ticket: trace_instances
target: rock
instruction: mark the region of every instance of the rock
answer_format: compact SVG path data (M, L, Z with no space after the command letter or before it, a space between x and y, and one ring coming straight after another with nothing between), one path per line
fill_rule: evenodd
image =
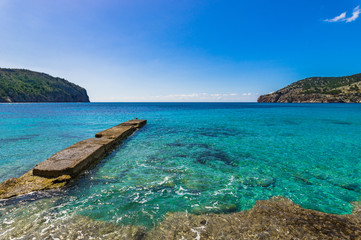
M276 182L275 178L267 176L262 176L260 177L250 177L245 179L245 180L242 181L241 180L242 184L253 187L259 186L264 187L269 187L274 186Z
M182 179L181 181L184 185L186 189L193 191L197 191L200 192L208 190L210 188L209 181L206 179Z
M202 206L195 207L191 209L190 213L198 215L204 214L217 213L219 214L224 213L229 213L236 212L238 209L237 205L233 204L220 204L212 207Z
M304 184L308 185L312 185L312 183L306 178L300 174L296 174L292 176L294 177L293 178L297 181L302 182Z
M351 184L346 184L339 186L345 189L357 192L361 192L361 185L358 183L349 183Z
M144 239L145 233L145 228L139 226L129 225L123 225L123 226L112 223L101 221L96 221L86 216L76 215L74 217L66 218L60 218L53 221L46 222L37 216L39 214L33 214L28 218L24 218L19 221L13 223L9 226L6 226L8 230L2 234L3 239L57 239L61 240L78 239L118 240L139 240Z
M254 207L247 211L228 214L219 214L197 215L182 213L177 213L167 214L163 221L156 227L146 234L145 239L153 240L164 239L200 239L204 240L213 239L331 239L361 239L361 225L360 216L356 214L348 215L337 215L329 214L303 208L288 199L280 197L274 197L268 200L263 200L257 201Z
M67 175L63 175L56 178L46 178L33 175L32 170L29 171L22 176L18 178L13 178L6 180L0 184L0 199L4 199L23 194L29 193L34 191L45 190L60 188L64 186L71 180L71 176Z
M37 216L37 209L44 206L44 202L34 202L38 207L23 205L17 210L22 212L29 208L29 218L24 218L6 224L2 237L6 239L18 238L31 239L46 239L50 238L65 239L114 239L157 240L200 239L204 240L217 239L221 240L226 239L324 239L361 239L361 214L359 201L354 203L354 212L349 215L334 215L303 208L286 198L280 197L274 197L268 200L259 200L251 210L225 214L204 214L198 215L186 213L167 213L161 222L147 232L145 228L132 225L119 225L112 223L92 220L88 217L78 215L68 218L58 218L48 222L43 220L45 218ZM230 205L228 209L236 209ZM42 214L50 214L46 212Z

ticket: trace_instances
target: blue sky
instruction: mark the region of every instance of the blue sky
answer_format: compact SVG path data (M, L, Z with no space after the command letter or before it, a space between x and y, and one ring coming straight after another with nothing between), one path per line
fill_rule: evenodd
M128 101L256 101L259 95L271 92L302 78L313 76L339 76L361 73L361 44L361 18L359 19L361 0L318 0L289 1L281 0L236 1L214 0L201 1L195 0L113 0L27 0L0 0L0 67L23 68L44 72L67 79L86 88L92 101L121 102Z

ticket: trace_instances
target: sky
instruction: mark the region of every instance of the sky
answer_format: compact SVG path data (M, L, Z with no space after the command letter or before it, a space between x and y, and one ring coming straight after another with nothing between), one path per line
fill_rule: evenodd
M87 89L91 102L250 102L256 101L259 95L275 91L295 81L311 76L343 76L361 73L361 25L360 10L361 0L304 0L300 1L268 0L245 1L241 0L106 0L0 0L0 68L21 68L48 73L53 76L64 78Z

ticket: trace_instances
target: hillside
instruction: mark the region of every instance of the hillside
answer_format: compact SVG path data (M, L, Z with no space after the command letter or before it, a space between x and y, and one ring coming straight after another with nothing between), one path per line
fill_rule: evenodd
M85 89L77 85L60 78L53 77L47 74L21 69L10 69L0 68L0 102L89 102L89 98Z
M265 95L263 95L258 98L258 102L268 102L291 103L300 103L304 102L315 103L361 103L361 74L356 74L356 75L340 77L313 77L304 79L291 84L290 85L275 92Z

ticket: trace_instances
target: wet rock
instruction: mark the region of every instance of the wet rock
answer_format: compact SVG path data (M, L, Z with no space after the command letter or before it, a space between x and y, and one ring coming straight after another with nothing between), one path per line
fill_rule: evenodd
M354 212L349 215L335 215L302 208L288 199L280 197L274 197L268 200L257 201L254 207L247 211L224 214L202 214L198 215L186 213L167 213L163 221L148 232L142 227L131 225L119 225L112 223L100 221L96 221L84 216L76 216L68 218L59 218L48 222L43 220L48 213L42 211L40 218L33 209L43 209L44 202L35 202L38 206L21 206L18 211L30 216L16 221L5 223L0 222L0 226L4 231L2 237L6 239L93 239L115 240L117 239L154 240L202 239L200 240L216 239L220 240L227 239L328 239L361 239L361 218L360 203L354 203ZM233 212L237 208L231 204L223 207L223 211L228 209ZM48 204L52 204L49 198L44 201L50 201Z
M0 184L0 199L4 199L23 194L29 193L34 191L54 189L60 188L66 185L72 178L68 175L63 175L56 178L46 178L33 175L32 170L31 170L19 178L12 178L7 180Z
M123 226L112 223L101 221L96 221L88 217L80 215L62 220L57 220L47 223L34 217L31 217L32 222L30 222L26 219L19 221L12 226L8 226L9 231L5 233L6 239L57 239L61 240L76 239L86 239L109 240L139 240L144 239L145 233L145 228L132 225L127 225Z
M145 238L150 240L167 239L200 239L204 240L211 239L331 239L361 239L361 224L360 217L355 214L349 215L335 215L302 208L288 199L280 197L275 197L269 200L259 200L251 210L228 214L219 214L197 215L182 213L177 213L167 214L163 221L148 233Z

